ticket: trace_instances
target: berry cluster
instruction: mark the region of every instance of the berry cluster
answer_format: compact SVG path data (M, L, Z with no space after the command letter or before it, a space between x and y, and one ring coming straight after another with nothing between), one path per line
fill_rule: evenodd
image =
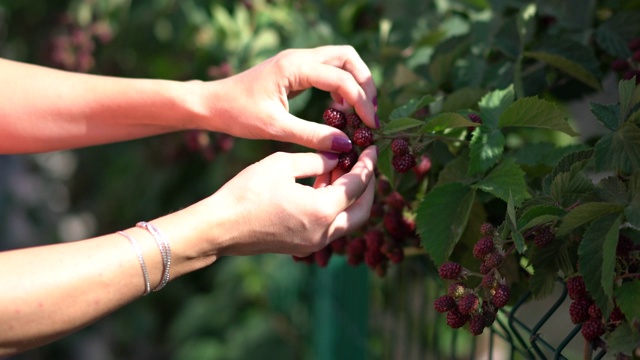
M472 335L481 335L485 328L491 326L496 318L497 310L507 305L510 297L510 288L498 272L505 253L497 245L495 229L490 223L484 223L480 229L482 236L475 244L473 250L474 257L480 261L480 272L476 273L466 269L456 262L446 262L439 267L438 273L441 278L450 282L447 294L437 298L434 302L434 309L441 313L447 313L446 318L447 324L452 328L456 329L468 325L468 329ZM477 287L470 287L465 280L470 276L478 276L483 278Z
M640 84L640 38L637 38L628 43L628 47L632 54L630 58L620 58L616 59L611 62L611 69L620 75L624 80L629 80L635 77L636 79L636 84Z
M338 167L348 172L354 166L358 159L359 153L358 147L363 149L374 143L374 135L371 129L365 126L357 114L353 113L345 114L344 112L334 108L327 108L323 114L323 120L328 125L344 131L348 134L352 142L355 146L350 151L339 154Z

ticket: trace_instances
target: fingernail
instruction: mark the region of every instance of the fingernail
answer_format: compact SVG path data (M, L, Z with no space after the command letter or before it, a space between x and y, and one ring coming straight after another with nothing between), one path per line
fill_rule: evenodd
M379 150L378 146L375 146L374 144L374 146L376 153L377 157L379 154Z
M377 112L374 117L375 121L376 128L380 128L380 122Z
M378 103L377 96L374 97L372 102L375 110L377 111L378 107Z
M337 136L335 137L334 137L332 141L331 150L339 152L347 152L351 150L352 146L351 142L348 138Z
M339 154L334 152L329 152L321 151L320 154L327 158L329 160L337 160L339 156Z

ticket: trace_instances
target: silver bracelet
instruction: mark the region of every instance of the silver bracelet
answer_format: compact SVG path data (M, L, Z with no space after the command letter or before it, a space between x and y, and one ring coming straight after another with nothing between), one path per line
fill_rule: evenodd
M128 239L134 250L135 251L142 270L145 284L145 290L143 296L149 295L150 291L150 283L149 276L145 261L143 256L142 251L136 240L128 234L122 231L118 231L117 233L123 236Z
M157 227L150 223L142 221L137 223L136 226L142 228L146 229L153 237L158 247L162 257L163 263L163 273L160 284L155 288L153 290L154 292L162 289L169 281L171 258L171 250L168 242L164 235L160 231Z

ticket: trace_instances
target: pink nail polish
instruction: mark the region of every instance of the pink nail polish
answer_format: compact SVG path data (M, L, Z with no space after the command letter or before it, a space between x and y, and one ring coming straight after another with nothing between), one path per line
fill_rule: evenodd
M380 128L380 122L377 112L374 117L375 121L376 128Z
M334 137L332 141L331 150L338 152L347 152L351 150L352 146L351 142L348 138L337 136L335 137Z
M375 110L377 111L378 107L378 105L377 96L374 97L372 102Z
M331 160L337 160L339 156L339 154L334 152L330 152L322 151L319 153L328 159Z

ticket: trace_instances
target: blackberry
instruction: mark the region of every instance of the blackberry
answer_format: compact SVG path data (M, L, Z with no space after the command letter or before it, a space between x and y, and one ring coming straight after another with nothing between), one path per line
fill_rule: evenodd
M616 59L611 63L610 67L613 71L620 72L625 71L631 67L626 59Z
M348 240L346 236L342 236L342 237L336 239L330 243L331 248L333 252L333 253L340 254L345 254L348 243Z
M581 329L581 333L586 340L591 342L595 340L601 336L605 333L605 329L600 319L589 319L583 324Z
M588 311L589 317L592 318L601 319L603 315L602 312L596 303L593 303L589 306Z
M482 314L478 313L472 315L469 321L469 329L472 335L477 336L482 334L484 330L486 323L485 324L485 319Z
M498 281L494 275L492 274L487 274L483 276L481 284L483 288L489 289L493 289L498 285Z
M392 262L396 264L401 263L404 259L404 252L401 246L395 242L387 242L382 246L381 250L386 257Z
M350 255L357 256L363 256L366 249L366 246L364 238L360 237L356 237L351 240L347 245L347 253Z
M488 267L492 268L496 268L500 266L502 264L503 260L503 256L500 252L496 251L493 251L485 257L484 262Z
M346 115L346 118L347 126L353 129L357 129L362 123L362 121L360 117L355 113L350 113Z
M378 230L370 230L365 233L364 237L367 250L372 249L374 249L379 250L383 244L384 242L384 234L382 231Z
M372 130L367 127L360 127L354 131L352 138L353 142L357 145L364 148L367 147L373 143L373 134Z
M415 157L411 154L407 153L402 155L394 155L392 159L392 165L398 173L405 173L417 165Z
M491 303L484 300L481 307L482 311L482 315L484 319L485 323L485 326L488 327L492 325L495 321L497 316L496 312Z
M623 234L620 234L619 237L616 249L616 255L620 257L625 257L632 251L634 247L634 243L630 238Z
M308 264L312 264L314 261L314 253L309 254L311 255L303 256L297 256L293 255L292 257L295 262L303 262Z
M409 144L407 140L402 138L395 138L391 143L391 149L394 155L402 155L409 154L410 152L410 148Z
M384 262L385 262L386 258L384 254L380 251L380 248L367 248L367 249L364 254L364 260L367 265L371 268L374 269Z
M354 150L349 151L351 152L344 152L339 154L337 167L341 169L346 171L350 171L358 160L358 152Z
M449 311L455 308L456 307L456 303L454 298L448 295L444 295L437 298L434 302L434 308L437 312L442 313Z
M466 287L463 283L459 282L455 282L455 283L450 284L448 288L448 295L456 299L458 299L462 297L465 293L467 288Z
M326 246L321 249L315 252L314 255L314 259L317 264L321 267L325 267L328 265L330 258L332 254L332 249L330 246Z
M462 273L462 267L460 264L453 262L446 262L440 266L438 271L439 275L442 279L453 280L459 278Z
M492 236L495 230L494 226L490 223L486 222L482 224L480 228L480 231L483 236L488 236L488 237Z
M573 300L580 298L586 297L587 293L586 292L586 287L582 276L579 275L571 277L566 280L566 286L568 293L569 297Z
M542 248L547 246L551 244L555 239L555 235L551 226L545 226L536 232L534 239L534 243L538 248Z
M579 324L589 319L589 308L592 302L585 298L579 298L575 300L570 304L569 312L571 320L574 324Z
M628 44L628 48L632 51L639 50L640 48L640 38L638 38L631 40Z
M476 259L481 260L491 253L495 250L495 245L492 238L488 237L483 237L478 240L474 246L473 251L473 255Z
M399 192L395 191L393 191L386 197L385 201L388 206L393 209L399 210L403 210L406 204L406 202L404 198Z
M471 293L466 295L461 299L458 302L457 306L460 313L465 314L469 314L473 313L477 309L479 305L479 299L475 294Z
M329 108L324 111L323 115L323 119L327 125L340 129L344 129L347 124L346 116L343 112L337 109Z
M510 295L510 288L505 284L500 283L496 288L492 297L491 301L494 306L499 309L503 307L508 303Z
M480 116L479 115L474 113L470 113L471 114L468 114L469 121L470 119L473 123L482 124L482 120ZM475 129L475 127L473 126L469 126L467 129L468 132L473 132Z
M484 263L481 263L480 266L479 270L480 274L485 275L487 275L490 271L491 273L492 268L488 266Z
M625 316L624 314L618 306L616 306L611 313L609 317L609 321L615 323L617 323L625 320Z
M447 323L451 328L455 329L463 327L469 320L470 316L460 313L458 309L454 308L447 313Z

